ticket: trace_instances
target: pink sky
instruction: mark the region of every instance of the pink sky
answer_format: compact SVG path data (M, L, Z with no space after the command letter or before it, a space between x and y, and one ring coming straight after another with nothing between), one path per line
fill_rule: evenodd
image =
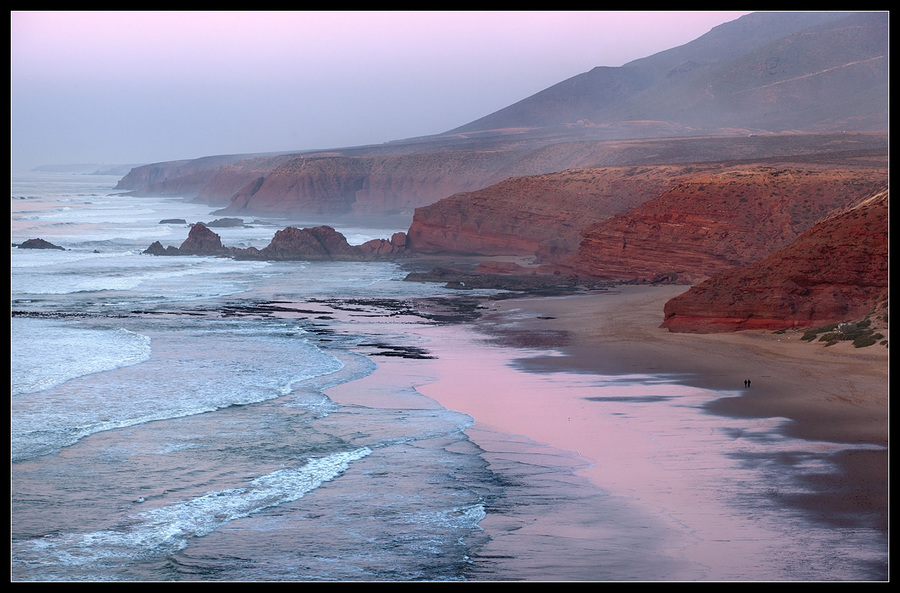
M63 162L133 163L196 157L211 154L321 148L374 143L442 132L476 119L596 66L616 66L689 42L719 24L738 18L742 12L11 12L12 145L14 167Z

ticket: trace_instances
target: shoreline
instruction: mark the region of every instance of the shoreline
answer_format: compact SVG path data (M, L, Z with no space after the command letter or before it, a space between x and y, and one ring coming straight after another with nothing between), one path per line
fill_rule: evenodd
M497 435L521 435L532 443L574 453L585 463L572 465L572 470L612 496L637 501L698 530L696 541L688 545L669 535L663 537L674 552L700 565L713 558L714 573L700 578L766 580L755 572L772 559L768 532L726 507L717 477L741 475L741 463L757 463L748 517L764 508L794 509L835 538L841 528L873 529L887 537L888 353L882 345L855 350L849 342L827 347L800 340L801 331L782 334L758 331L723 334L674 334L660 328L664 301L686 289L680 286L621 286L607 290L566 296L524 296L502 300L482 299L477 320L442 324L423 323L421 318L384 315L342 320L347 331L373 332L429 352L426 359L377 358L377 370L365 377L325 390L338 404L360 404L376 393L379 405L408 405L410 389L426 396L442 407L469 415L475 423L466 432L491 458ZM642 393L616 382L637 375L667 378ZM733 531L751 533L736 553L718 539ZM689 408L689 422L701 422L700 427L678 425L683 419L664 416ZM720 435L729 431L742 434L732 440L749 449L719 450L731 442ZM703 516L705 504L717 509L713 518ZM876 563L873 575L886 574L887 568Z
M839 472L813 477L812 492L797 499L796 504L826 523L846 524L848 515L867 515L874 528L888 532L888 448L889 416L888 349L879 345L856 349L848 341L831 346L801 341L802 330L778 334L768 331L751 331L716 334L675 334L661 328L663 303L685 289L681 286L624 286L602 293L566 297L528 298L493 303L478 330L502 344L522 346L521 334L536 336L536 344L555 340L563 356L541 356L518 360L517 366L528 373L556 372L673 375L678 383L719 392L733 392L734 396L714 398L703 406L709 413L725 417L751 419L784 418L776 432L810 443L821 441L849 446L831 456ZM749 389L744 384L744 379L752 380Z
M517 346L517 333L536 336L558 335L559 347L567 353L564 361L554 360L555 366L579 372L671 374L686 384L715 391L736 391L741 396L710 405L718 413L765 417L782 416L793 421L788 433L798 438L848 443L863 442L887 446L888 349L878 345L857 349L847 342L829 346L801 341L802 330L778 334L764 330L706 334L672 333L659 327L662 322L662 304L686 288L678 286L621 286L603 293L555 297L522 298L493 303L477 327L502 344ZM528 364L526 370L538 372L552 362L548 358ZM516 321L503 320L514 310L520 311ZM749 388L743 384L744 379L752 380Z

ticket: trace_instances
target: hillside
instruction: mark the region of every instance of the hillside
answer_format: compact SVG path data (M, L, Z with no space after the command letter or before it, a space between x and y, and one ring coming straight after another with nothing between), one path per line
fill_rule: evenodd
M886 129L888 58L888 13L809 13L754 13L717 27L693 42L617 67L599 67L553 86L504 109L456 129L456 133L515 128L542 128L576 124L608 133L612 137L638 134L659 135L665 122L676 135L709 135L732 129L773 132L801 129L806 131ZM644 122L643 128L615 126L624 122Z

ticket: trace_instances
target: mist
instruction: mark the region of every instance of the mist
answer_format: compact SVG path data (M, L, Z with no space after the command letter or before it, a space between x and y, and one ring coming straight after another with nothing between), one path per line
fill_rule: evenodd
M617 66L693 40L719 24L736 19L745 12L11 12L11 168L17 172L41 165L74 163L137 164L214 155L309 150L373 144L444 132L489 114L596 66Z

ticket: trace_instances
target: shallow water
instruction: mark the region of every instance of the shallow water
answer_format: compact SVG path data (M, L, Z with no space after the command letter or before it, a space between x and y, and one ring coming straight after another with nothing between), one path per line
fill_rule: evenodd
M240 262L220 258L147 256L140 253L155 240L176 246L187 237L187 225L158 224L161 219L212 220L211 208L174 199L114 196L115 177L35 175L13 179L11 213L12 243L40 237L67 250L11 250L11 576L14 581L531 580L877 579L887 572L884 535L869 530L826 530L767 502L762 494L783 476L762 461L775 431L707 415L698 403L711 397L659 377L633 377L612 385L600 377L548 376L514 369L515 351L500 356L504 372L582 397L604 434L655 439L666 447L638 458L655 476L627 471L627 458L611 444L607 460L586 459L571 449L549 447L534 435L503 434L458 411L445 409L415 387L434 378L428 359L405 359L415 383L388 382L390 393L362 387L389 346L437 349L438 327L419 317L400 324L395 311L360 301L399 301L457 294L438 285L402 282L403 270L390 263ZM663 495L666 487L698 496L715 494L709 519L673 514ZM264 246L285 220L219 230L226 246ZM754 554L752 562L723 559L717 537L736 541L765 529L767 552L757 537L744 548ZM687 445L713 449L729 441L762 447L733 447L703 458L716 463L694 468ZM340 229L356 244L403 229ZM816 467L822 460L793 442L778 442L780 450ZM584 473L599 462L608 464L607 480L599 485ZM671 432L660 435L656 418L678 416ZM337 402L327 395L337 385L354 394ZM498 351L473 339L471 355ZM827 558L823 551L837 541L845 543Z

